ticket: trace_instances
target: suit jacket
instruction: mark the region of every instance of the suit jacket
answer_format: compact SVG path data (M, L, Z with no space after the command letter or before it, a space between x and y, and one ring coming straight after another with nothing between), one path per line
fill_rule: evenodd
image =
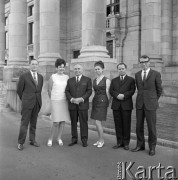
M30 71L25 73L20 76L17 88L17 93L19 97L22 101L22 111L25 108L31 109L35 106L36 102L37 101L39 105L40 109L41 108L42 102L41 98L41 94L43 83L43 76L37 73L38 79L38 85L36 85L34 80L32 76Z
M69 79L68 80L65 92L69 103L69 110L78 110L76 109L83 110L88 110L89 108L89 97L91 96L92 92L92 84L91 79L87 77L82 75L82 76L79 82L77 84L76 79L76 77L73 77ZM84 100L84 102L82 102L78 105L70 102L71 99L74 98L79 98L77 97L82 97Z
M134 93L136 88L135 86L135 82L134 78L131 77L126 75L123 81L120 80L120 76L116 77L117 78L112 79L110 89L110 93L113 98L111 109L116 110L118 110L121 106L123 110L132 110L133 108L133 104L132 97ZM124 100L118 100L117 97L120 94L124 94Z
M136 103L136 107L137 109L141 109L144 103L145 108L148 110L156 110L158 107L158 100L161 95L162 91L162 85L161 77L160 73L154 70L150 69L150 70L145 81L146 82L143 82L141 74L142 71L137 72L135 75L136 84L138 92L137 94Z

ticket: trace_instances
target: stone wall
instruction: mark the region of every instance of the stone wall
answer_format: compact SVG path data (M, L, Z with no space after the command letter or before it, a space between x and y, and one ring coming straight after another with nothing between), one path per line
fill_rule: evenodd
M173 17L173 26L172 24L173 28L172 32L173 40L173 44L172 53L173 57L172 62L173 65L178 65L178 2L177 0L173 0L173 12L172 17L173 15L172 19ZM170 11L169 14L171 13ZM178 77L177 78L178 80Z
M4 102L3 103L3 107L8 107L12 110L16 112L21 112L21 101L18 96L17 93L17 88L18 78L16 79L14 79L13 82L9 82L5 83L4 82L0 83L0 98L3 97L4 97L4 101L1 100L0 103ZM50 114L50 100L47 91L48 81L44 81L42 92L42 106L39 114L47 115ZM4 89L3 91L1 90Z

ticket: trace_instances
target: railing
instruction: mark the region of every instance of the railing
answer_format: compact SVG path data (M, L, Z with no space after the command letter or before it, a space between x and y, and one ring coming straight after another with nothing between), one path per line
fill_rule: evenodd
M120 14L115 14L113 15L108 15L108 17L106 17L106 27L107 29L114 28L118 28L119 26L119 20Z
M27 48L28 52L31 53L33 52L33 44L29 44Z

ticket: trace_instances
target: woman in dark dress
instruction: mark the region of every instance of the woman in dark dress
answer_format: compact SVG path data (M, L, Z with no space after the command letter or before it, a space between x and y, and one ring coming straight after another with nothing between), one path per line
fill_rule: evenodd
M109 104L109 99L110 95L109 94L110 80L103 75L104 65L105 64L101 61L99 61L94 64L94 66L97 77L93 82L93 88L95 92L95 94L92 101L92 105L91 118L95 120L96 126L98 132L99 138L99 140L95 143L93 145L99 148L103 147L104 143L103 134L103 130L102 121L106 121L107 112L107 108Z

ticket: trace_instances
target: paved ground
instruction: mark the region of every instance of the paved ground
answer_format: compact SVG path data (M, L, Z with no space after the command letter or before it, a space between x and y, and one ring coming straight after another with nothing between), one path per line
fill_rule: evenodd
M100 149L93 147L92 143L96 141L97 134L93 131L89 131L89 146L86 148L82 147L80 142L76 145L72 147L67 146L70 141L70 128L67 124L63 135L64 146L60 147L56 144L50 148L45 145L47 141L51 124L52 123L41 117L38 119L37 140L41 146L38 148L31 146L26 142L24 150L22 151L17 150L17 140L20 122L20 114L10 112L12 113L1 113L0 116L0 179L3 180L117 180L118 171L117 162L127 162L126 168L129 162L135 162L135 163L130 170L135 176L135 173L141 170L138 166L143 166L147 175L148 175L148 166L158 166L161 162L161 166L166 168L161 171L161 176L165 177L165 174L171 170L168 166L174 166L176 172L178 177L178 150L157 146L156 152L156 156L150 157L148 154L148 148L144 151L135 153L121 149L115 150L111 148L115 143L115 137L112 135L105 135L105 146ZM157 180L158 170L153 170L153 180ZM135 147L135 141L131 141L130 148ZM129 180L129 177L127 171L126 174Z
M165 140L176 142L178 143L178 109L178 105L170 104L160 104L160 106L158 110L157 111L157 134L158 138ZM107 121L104 124L105 127L109 128L114 129L114 123L112 111L110 107L108 109ZM135 133L136 127L136 112L135 107L132 113L131 132L134 133ZM145 120L145 132L146 136L148 134L147 129L147 125ZM93 122L92 120L88 123L93 124L94 124L94 120ZM90 112L91 110L91 105L90 107ZM178 144L177 145L177 149L178 148Z

